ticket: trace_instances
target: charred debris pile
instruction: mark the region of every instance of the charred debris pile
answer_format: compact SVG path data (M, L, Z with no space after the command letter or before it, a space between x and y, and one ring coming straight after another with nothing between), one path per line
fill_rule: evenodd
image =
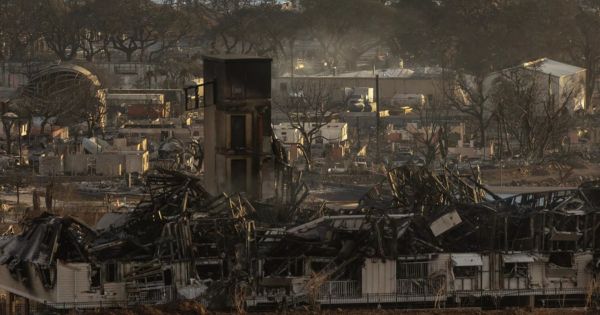
M534 251L542 252L587 250L595 252L599 240L597 215L600 204L600 182L588 182L576 189L524 194L506 198L500 198L482 186L476 175L466 176L447 170L433 172L425 168L403 167L388 171L387 180L372 188L360 201L357 208L335 211L324 206L316 209L306 209L300 203L307 193L299 188L292 204L248 200L241 194L212 196L204 189L198 177L177 171L160 170L146 176L146 187L150 197L140 203L134 211L126 213L109 213L93 229L73 218L45 214L26 223L22 234L2 237L0 241L0 265L8 269L13 277L27 281L36 276L48 289L56 285L56 263L84 262L94 266L115 262L136 264L122 275L122 281L132 284L146 282L151 278L165 284L172 284L164 270L166 264L184 264L190 267L188 284L203 281L203 296L210 299L256 295L281 285L282 279L300 275L293 261L299 257L326 257L311 275L311 279L334 280L355 273L361 261L367 258L395 259L400 255L413 255L450 252ZM33 267L36 273L25 274Z

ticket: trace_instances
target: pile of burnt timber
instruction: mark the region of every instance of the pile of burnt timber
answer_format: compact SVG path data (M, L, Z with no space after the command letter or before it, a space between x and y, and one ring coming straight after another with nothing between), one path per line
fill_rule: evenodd
M72 218L62 218L47 214L27 222L21 235L5 236L0 240L0 288L42 303L67 307L84 307L75 302L85 302L92 308L98 300L107 305L162 303L178 298L200 298L213 307L240 307L271 303L326 302L323 296L351 299L356 303L368 302L370 294L394 294L406 299L414 294L448 298L476 290L482 292L484 284L466 287L464 279L474 279L484 269L464 270L451 268L481 266L484 261L497 261L498 265L515 263L513 278L523 274L522 263L546 263L563 274L537 285L532 279L525 284L531 291L551 287L552 279L561 279L560 286L574 279L568 266L585 252L585 267L591 278L595 277L598 264L597 245L599 239L597 214L600 204L600 182L586 183L576 189L524 194L502 199L483 187L475 175L466 176L446 170L434 172L424 168L403 167L389 171L387 180L374 187L361 199L358 208L334 211L324 206L318 209L304 209L299 202L274 204L249 200L242 194L212 196L202 187L200 178L183 172L162 170L147 175L146 182L149 198L141 202L133 212L107 214L93 229ZM490 276L497 284L488 284L490 293L511 289L511 282L502 282ZM297 176L292 200L304 200L306 193ZM384 283L393 277L389 287L374 289L371 282ZM577 274L574 289L585 285L582 274ZM387 273L386 280L370 278Z

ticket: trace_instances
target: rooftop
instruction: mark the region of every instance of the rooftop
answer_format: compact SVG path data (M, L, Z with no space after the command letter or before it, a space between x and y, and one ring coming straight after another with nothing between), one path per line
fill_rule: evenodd
M318 73L319 74L309 75L295 74L296 77L316 77L331 78L335 77L340 78L374 78L377 74L381 78L395 78L406 79L429 78L436 77L441 74L441 69L436 67L420 67L411 69L405 68L391 68L371 70L364 70L340 73L333 75L330 71ZM284 77L290 77L289 72L281 76Z
M232 61L239 61L243 60L247 61L251 60L260 61L269 61L272 59L271 58L256 56L237 54L224 54L220 55L204 55L203 58L207 60L211 60Z
M544 58L529 62L523 64L523 66L527 68L532 68L543 73L550 74L550 75L560 77L574 74L586 70L583 68L557 61L547 58Z

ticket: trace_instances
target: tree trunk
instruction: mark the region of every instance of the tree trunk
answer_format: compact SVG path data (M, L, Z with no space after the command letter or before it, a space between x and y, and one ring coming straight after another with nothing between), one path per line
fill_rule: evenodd
M7 152L7 153L9 156L12 152L12 145L11 132L12 124L5 121L3 121L4 130L6 138Z
M486 129L483 123L481 123L480 126L480 140L483 151L483 160L486 160L486 152L487 148Z
M93 126L91 125L93 125L91 121L89 120L87 120L87 128L88 126L87 134L88 138L94 137L93 136L93 129L92 131Z
M309 172L312 171L312 158L311 145L309 144L308 146L302 145L302 149L305 160L307 164L307 169Z
M94 60L94 55L95 55L93 51L93 47L89 52L85 53L85 57L86 61L91 62L95 61Z
M45 119L41 122L40 129L40 136L43 136L45 129L45 127L47 124L48 119L47 118Z
M46 186L45 198L46 210L47 211L49 212L52 211L53 199L53 181Z
M33 123L33 118L31 117L29 117L27 127L27 131L26 131L29 141L31 138L31 131Z
M312 154L311 149L312 151L311 145L312 143L308 140L307 139L308 137L304 134L303 133L302 138L304 140L304 144L298 143L297 144L302 153L303 156L307 165L307 170L310 171L312 170Z
M588 67L586 73L585 96L585 106L586 106L585 110L589 109L587 108L592 108L592 97L594 92L596 81L596 67L595 62L590 61L589 63L588 61Z

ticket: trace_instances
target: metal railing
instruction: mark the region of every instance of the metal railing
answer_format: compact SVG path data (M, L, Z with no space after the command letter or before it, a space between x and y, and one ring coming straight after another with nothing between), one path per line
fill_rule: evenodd
M398 278L403 279L421 279L426 278L430 262L407 262L403 263L398 263L397 266L397 271L396 271Z
M358 281L328 281L323 284L320 288L318 294L317 299L324 297L351 297L360 295L360 289Z
M138 74L138 64L136 63L116 63L118 64L114 64L114 72L117 74Z
M396 293L400 295L436 295L445 290L446 282L445 278L440 278L438 279L398 279L396 282Z
M574 295L582 295L586 294L586 288L544 288L530 289L526 288L514 289L484 289L478 288L471 290L454 290L446 288L446 280L442 278L435 279L397 279L395 293L368 294L362 293L360 281L334 281L326 282L321 286L316 299L322 303L327 304L379 303L429 302L438 302L452 296L472 296L476 297L487 296L503 297L506 296L551 296Z
M170 302L174 300L177 296L177 294L174 287L170 286L151 286L147 287L141 286L128 286L128 305L143 305L162 304Z

